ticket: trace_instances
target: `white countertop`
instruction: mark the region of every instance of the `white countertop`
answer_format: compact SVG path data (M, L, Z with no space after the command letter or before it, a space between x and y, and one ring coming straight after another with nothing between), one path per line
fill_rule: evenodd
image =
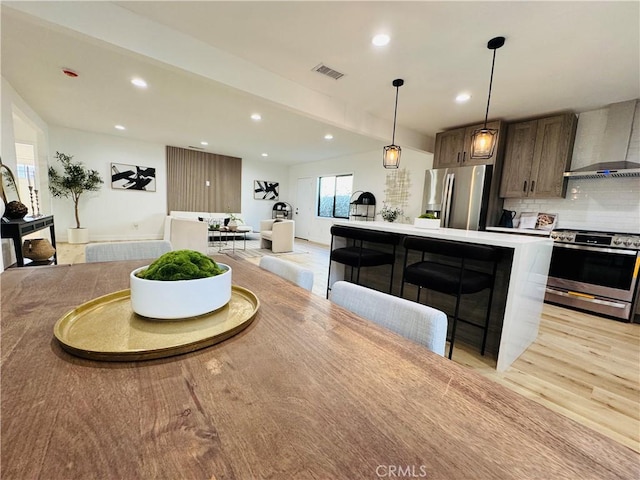
M381 221L356 221L336 220L334 223L338 225L342 225L365 229L411 235L445 239L446 240L459 241L511 248L536 243L547 243L552 246L552 240L547 236L520 235L513 233L503 233L496 231L478 231L446 228L432 229L417 228L411 224L396 223Z
M552 231L537 229L523 229L517 228L495 227L487 227L486 230L489 231L502 232L512 234L529 235L533 235L543 237L549 237Z

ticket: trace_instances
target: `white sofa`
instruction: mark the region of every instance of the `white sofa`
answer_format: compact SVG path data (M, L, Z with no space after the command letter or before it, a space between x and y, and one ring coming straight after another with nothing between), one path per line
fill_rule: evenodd
M233 213L207 212L176 211L171 211L169 216L184 219L199 220L199 218L203 218L206 223L218 221L222 224L226 218L229 218L231 214L235 217L242 219L242 215L239 213Z
M292 220L271 219L260 221L260 230L261 248L269 248L274 253L281 253L293 251L295 228L295 222Z

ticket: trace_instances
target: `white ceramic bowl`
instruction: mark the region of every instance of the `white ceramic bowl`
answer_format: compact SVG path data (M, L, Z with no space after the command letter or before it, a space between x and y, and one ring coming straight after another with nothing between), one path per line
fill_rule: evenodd
M131 304L134 312L143 316L156 319L177 319L191 317L211 312L227 304L231 300L232 270L227 264L217 263L225 272L217 276L191 280L167 281L148 280L139 278L135 274L149 266L142 267L130 272Z

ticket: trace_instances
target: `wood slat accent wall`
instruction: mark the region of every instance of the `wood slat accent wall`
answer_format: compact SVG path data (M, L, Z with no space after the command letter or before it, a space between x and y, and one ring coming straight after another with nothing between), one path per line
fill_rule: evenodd
M166 146L167 168L167 213L171 210L205 212L241 212L241 180L242 162L241 158L227 156L170 146ZM211 186L205 185L208 180Z

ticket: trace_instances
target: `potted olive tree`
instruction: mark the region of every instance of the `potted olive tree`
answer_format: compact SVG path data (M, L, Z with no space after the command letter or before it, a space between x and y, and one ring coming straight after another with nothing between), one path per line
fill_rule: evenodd
M82 193L89 191L98 191L104 182L96 170L88 169L80 162L72 162L73 156L67 155L63 153L56 152L55 158L62 164L62 173L59 173L53 166L49 166L48 170L49 184L49 190L54 197L69 198L73 199L76 224L76 228L68 228L68 243L88 243L89 239L89 234L88 229L81 227L79 215L79 201Z

